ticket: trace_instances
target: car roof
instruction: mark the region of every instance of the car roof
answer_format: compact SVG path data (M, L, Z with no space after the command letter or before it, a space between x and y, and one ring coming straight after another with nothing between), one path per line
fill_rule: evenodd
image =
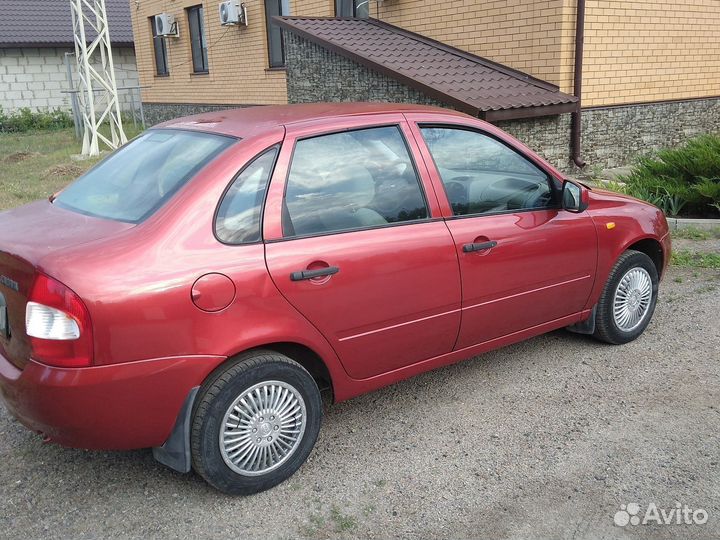
M349 116L401 113L423 113L452 115L467 117L464 113L438 107L408 104L382 103L314 103L287 105L256 106L234 109L219 110L176 119L154 126L156 128L189 129L246 138L264 133L280 126L298 123Z

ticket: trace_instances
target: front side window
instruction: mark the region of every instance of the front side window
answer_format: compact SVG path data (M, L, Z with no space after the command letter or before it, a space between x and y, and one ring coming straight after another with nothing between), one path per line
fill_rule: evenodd
M477 132L463 129L440 127L422 127L421 131L443 182L448 199L456 216L514 211L525 209L539 209L554 206L555 198L548 175L514 150L490 136Z
M195 6L187 9L191 46L191 50L193 69L194 73L207 73L209 70L208 63L207 44L204 25L204 11L202 6Z
M325 135L297 141L287 181L283 225L284 236L308 235L380 226L424 219L429 215L416 171L399 127L393 126L358 130Z
M154 22L154 17L149 18L152 31L155 64L156 70L156 75L161 76L165 76L169 75L168 59L167 52L167 46L165 40L162 36L158 36L156 26Z
M261 241L261 221L263 205L268 184L277 152L277 146L267 151L256 158L238 175L224 195L216 216L215 227L217 238L224 243L233 244L253 243Z
M265 8L266 28L268 43L268 49L269 63L270 67L281 67L285 65L283 36L280 27L272 21L272 17L277 16L285 16L289 14L288 0L265 0Z
M201 169L223 150L235 142L234 138L213 134L166 129L147 131L105 159L62 191L54 201L58 206L84 214L103 218L135 223L142 221L160 207Z
M369 18L369 0L336 0L335 4L336 16L340 17Z

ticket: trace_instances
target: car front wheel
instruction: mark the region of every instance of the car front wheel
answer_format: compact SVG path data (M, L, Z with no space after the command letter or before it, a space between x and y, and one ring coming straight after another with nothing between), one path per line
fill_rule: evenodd
M614 344L621 344L629 342L641 335L650 322L656 305L659 279L657 270L652 260L644 253L632 250L628 250L621 255L611 271L597 306L595 336L599 340Z
M207 481L219 490L232 495L248 495L271 488L291 476L307 459L315 443L320 428L322 413L322 403L318 387L309 373L301 366L286 356L270 351L255 351L232 360L229 364L209 378L201 390L194 409L191 439L193 468Z

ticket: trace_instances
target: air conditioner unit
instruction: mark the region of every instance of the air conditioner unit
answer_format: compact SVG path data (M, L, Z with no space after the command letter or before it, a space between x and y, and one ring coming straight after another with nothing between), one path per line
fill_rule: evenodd
M157 36L167 36L178 37L179 35L177 22L175 20L175 16L167 13L162 13L155 16L154 21L156 33Z
M221 25L225 26L242 24L246 26L248 25L247 9L244 3L240 3L236 0L223 1L219 6L219 16Z

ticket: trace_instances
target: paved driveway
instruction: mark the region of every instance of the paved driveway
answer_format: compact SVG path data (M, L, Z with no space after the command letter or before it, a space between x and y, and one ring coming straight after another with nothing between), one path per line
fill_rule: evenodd
M504 537L633 538L718 537L720 526L720 270L673 269L664 282L654 321L640 340L617 348L560 330L329 408L316 449L308 462L292 479L271 491L249 498L231 498L212 491L198 477L176 474L155 463L149 450L124 453L71 450L41 443L39 438L20 427L0 405L0 537L214 537L235 538L356 537L451 538ZM709 513L705 525L613 525L613 517L622 504L639 503L641 518L650 502L667 512L678 503Z

